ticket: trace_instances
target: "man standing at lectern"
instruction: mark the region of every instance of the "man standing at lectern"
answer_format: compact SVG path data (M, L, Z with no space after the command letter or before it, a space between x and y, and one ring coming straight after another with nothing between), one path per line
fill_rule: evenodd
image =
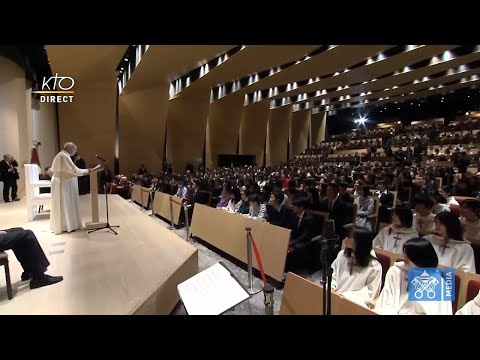
M77 151L76 145L72 142L68 142L64 145L64 149L55 156L52 164L52 168L53 173L51 185L51 194L52 200L50 216L50 225L51 229L56 235L66 231L71 232L82 227L82 222L79 207L79 194L77 177L86 175L92 171L92 169L80 169L74 164L71 158Z

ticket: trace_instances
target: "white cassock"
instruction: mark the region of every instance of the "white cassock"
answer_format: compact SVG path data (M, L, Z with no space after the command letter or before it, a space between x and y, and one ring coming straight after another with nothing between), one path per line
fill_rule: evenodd
M407 240L418 237L418 234L413 227L407 228L399 228L391 224L390 226L383 228L377 235L373 241L373 247L377 247L386 250L397 253L403 253L403 245Z
M468 241L449 240L447 246L443 247L443 239L435 235L428 235L423 238L430 240L437 254L440 265L475 273L475 261L473 249Z
M347 256L345 256L344 250L341 250L334 261L331 266L333 270L332 279L332 290L342 295L346 298L362 306L367 307L371 302L377 298L380 293L382 277L382 268L380 264L377 260L372 259L366 267L362 267L355 265L351 265ZM375 254L372 249L372 256L375 256Z
M480 219L472 222L467 221L467 220L461 216L460 221L462 225L464 233L463 232L464 238L464 239L472 243L479 244L480 244Z
M433 233L435 229L434 222L435 215L434 214L430 212L427 216L422 216L418 214L419 213L414 214L414 223L415 229L420 236L424 236Z
M407 269L403 261L396 263L390 267L386 275L384 286L376 303L374 311L383 315L452 315L452 303L448 301L408 301L408 274Z
M52 168L53 174L51 184L51 197L50 228L55 234L59 234L65 231L69 232L78 229L82 227L82 221L79 209L79 201L78 182L77 177L88 174L88 169L80 169L75 165L66 151L62 150L55 157L52 164Z
M461 309L456 312L456 315L480 315L480 292L479 292L476 297L472 300L466 303Z

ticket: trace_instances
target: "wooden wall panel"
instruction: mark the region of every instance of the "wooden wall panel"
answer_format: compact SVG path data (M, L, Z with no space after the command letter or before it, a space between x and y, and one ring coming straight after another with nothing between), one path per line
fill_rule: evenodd
M169 94L167 86L156 86L148 89L125 93L120 95L119 99L120 135L120 172L129 176L137 171L141 163L144 163L148 171L156 173L162 169L162 164L164 156L165 132L166 126Z
M75 93L72 103L62 103L58 104L60 147L63 148L64 142L71 141L77 145L79 153L85 159L88 166L96 165L98 161L95 157L96 153L105 158L113 170L114 159L115 141L116 99L116 81L115 72L112 71L111 76L105 76L99 81L91 80L76 81L74 89Z
M209 106L209 99L180 96L169 101L168 103L167 126L167 161L172 163L174 171L184 171L187 164L191 164L196 167L201 164L205 140L206 128Z
M218 154L235 154L237 149L237 144L243 108L243 96L230 96L214 102L209 105L209 110L206 139L207 143L206 152L206 164L207 168L215 168L218 164Z
M266 162L267 166L274 166L287 161L287 154L290 125L292 112L291 111L291 106L285 106L269 110L267 137L267 151Z
M311 143L312 145L318 143L320 143L325 140L326 130L326 112L319 112L319 113L311 115Z
M303 152L307 148L308 144L308 139L311 122L311 110L301 110L292 113L291 128L291 134L290 139L291 149L290 154L291 158Z
M240 129L240 140L239 153L243 155L256 155L256 162L259 166L263 165L263 158L268 118L269 106L269 102L262 102L254 103L245 107L242 115L242 119Z

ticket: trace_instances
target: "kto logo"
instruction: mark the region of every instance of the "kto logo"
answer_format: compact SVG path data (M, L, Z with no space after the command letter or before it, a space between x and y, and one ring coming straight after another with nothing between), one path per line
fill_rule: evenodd
M74 91L72 90L75 84L75 80L71 77L65 76L59 76L57 72L55 75L49 78L44 77L41 91L33 91L33 93L41 94L40 98L40 102L51 102L55 103L68 102L73 102L73 97Z
M438 268L410 268L408 274L408 279L409 283L408 290L408 301L455 301L455 269L451 268L445 268L442 275L442 270Z

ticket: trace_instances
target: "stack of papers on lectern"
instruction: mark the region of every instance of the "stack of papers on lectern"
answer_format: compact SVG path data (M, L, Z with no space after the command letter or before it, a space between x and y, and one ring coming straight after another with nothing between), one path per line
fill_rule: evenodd
M186 310L189 315L219 315L249 298L250 296L244 287L240 284L226 267L221 263L217 263L185 281L177 286L178 292Z

